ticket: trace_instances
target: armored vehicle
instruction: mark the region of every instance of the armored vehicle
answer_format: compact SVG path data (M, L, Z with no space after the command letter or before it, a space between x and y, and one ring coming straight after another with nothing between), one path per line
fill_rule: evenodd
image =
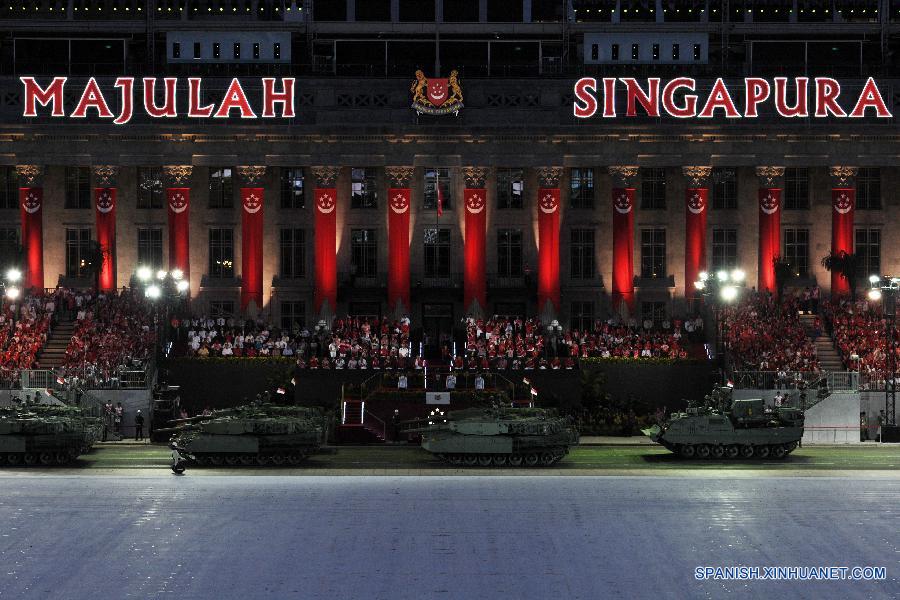
M703 406L689 406L686 412L673 413L665 423L643 430L653 441L686 458L738 458L782 458L798 447L803 435L804 418L802 409L790 407L767 407L762 399L731 400L731 388L718 388L707 400Z
M578 444L579 435L571 418L557 416L552 410L533 408L494 408L474 408L445 413L440 410L434 410L426 420L409 422L404 430L411 433L417 432L422 434L422 448L450 464L470 466L547 466L556 463L568 453L570 446Z
M100 437L102 424L99 418L87 416L78 408L65 406L32 405L24 407L8 407L0 409L0 464L11 465L63 465L73 461L81 454L89 452L93 443Z
M173 450L172 468L176 472L183 469L183 459L187 458L187 464L204 465L296 465L309 455L316 452L324 443L326 430L325 421L320 410L315 408L260 404L215 411L209 415L202 415L189 419L173 421L177 427L157 431L161 433L172 433L170 444Z

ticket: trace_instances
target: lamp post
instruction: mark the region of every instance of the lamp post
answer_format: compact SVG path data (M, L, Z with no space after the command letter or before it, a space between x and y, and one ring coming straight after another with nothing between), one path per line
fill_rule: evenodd
M189 289L189 282L184 279L183 272L177 268L170 271L160 269L155 271L151 268L146 266L137 267L135 275L143 290L145 296L154 306L154 315L156 335L156 352L157 366L161 365L161 361L165 354L164 350L168 345L168 327L164 326L170 321L171 309L185 298Z
M881 275L871 275L869 279L870 287L868 298L875 302L881 300L883 311L886 317L886 328L888 363L888 376L885 383L885 420L883 424L893 428L897 425L896 421L897 353L896 318L897 308L896 304L898 292L900 288L900 278Z
M736 268L730 271L723 269L712 275L704 271L699 274L699 279L694 283L694 287L706 301L707 306L712 309L714 317L716 359L721 353L723 367L727 369L727 341L725 337L727 333L727 319L720 319L720 314L723 309L734 302L740 296L746 277L745 273L742 269Z
M13 303L21 296L21 290L19 286L22 279L22 272L14 267L7 270L2 280L3 296ZM8 400L11 400L12 377L7 384ZM14 324L16 321L16 316L19 311L13 311L12 319Z

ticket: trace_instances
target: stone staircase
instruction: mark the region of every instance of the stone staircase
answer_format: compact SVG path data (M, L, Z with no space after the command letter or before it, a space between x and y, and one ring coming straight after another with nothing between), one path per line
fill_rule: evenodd
M845 371L847 370L842 361L838 352L834 347L832 339L824 333L824 328L818 333L814 325L816 316L809 314L800 315L800 321L807 335L812 341L815 347L820 367L825 371L831 372L836 371Z
M41 369L54 369L63 365L65 357L65 353L74 331L74 321L61 321L54 326L48 339L38 355L37 359Z

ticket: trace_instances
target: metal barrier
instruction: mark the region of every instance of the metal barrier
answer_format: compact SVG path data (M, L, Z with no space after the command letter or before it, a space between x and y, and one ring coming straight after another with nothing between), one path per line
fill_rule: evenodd
M855 391L859 389L883 389L883 379L881 383L881 388L868 387L876 382L867 375L852 371L812 372L799 372L795 371L785 372L780 375L774 371L735 371L732 375L732 380L736 389L778 389L787 390L798 389L799 384L814 385L824 377L827 382L829 391Z
M71 372L64 375L48 369L24 369L19 374L19 383L22 389L69 389L74 385L84 389L146 389L153 386L155 375L155 362L149 359L141 370L134 368L115 372L116 374L106 378L101 378L95 375L84 372Z

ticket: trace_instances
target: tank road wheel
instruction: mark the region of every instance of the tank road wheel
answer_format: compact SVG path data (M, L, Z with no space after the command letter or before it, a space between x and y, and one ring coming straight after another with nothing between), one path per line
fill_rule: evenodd
M756 456L761 459L765 459L769 457L770 451L769 446L763 445L755 449Z
M462 464L462 457L458 454L450 454L446 457L450 464L454 465L458 465Z
M280 466L284 465L287 459L285 455L278 453L271 455L270 459L273 465Z
M479 466L486 467L490 466L492 463L492 459L491 455L478 455L478 462Z
M55 464L60 465L65 465L69 463L71 459L70 455L65 452L59 452L54 455Z
M753 457L754 453L754 447L750 445L745 445L741 447L740 453L743 458L749 458Z
M238 464L240 460L239 455L225 455L224 460L225 464L229 466L234 466Z
M478 461L478 455L472 454L467 454L463 456L463 463L467 466L475 466Z
M288 454L287 458L287 462L292 466L296 466L300 464L304 460L305 456L302 452L297 451L292 453Z
M524 460L526 466L531 467L536 466L540 460L538 455L535 453L529 453L525 455Z
M245 454L240 456L240 461L243 466L249 466L255 464L256 460L256 455L250 454Z
M38 456L33 453L26 453L23 458L24 460L24 464L28 466L32 466L38 463Z
M681 446L679 450L680 455L686 458L693 458L695 454L695 448L691 445L687 444Z
M733 459L737 458L740 454L740 447L736 445L730 445L725 448L725 454L729 459Z
M696 452L697 457L705 459L709 457L710 453L710 449L708 445L702 444L697 447Z
M776 459L783 459L787 455L787 451L784 445L773 445L771 452L771 456Z
M508 461L507 455L497 454L492 457L492 461L494 466L501 467L506 465Z
M265 455L261 454L258 454L255 458L256 465L261 466L265 466L267 465L269 461L269 457Z
M51 465L55 462L55 457L53 453L49 452L41 452L39 458L42 465Z
M784 445L785 447L786 452L789 453L793 452L797 447L798 446L797 442L791 442Z
M543 452L540 456L540 462L542 466L548 466L552 465L555 461L554 455L550 452Z
M5 463L12 466L16 466L22 463L22 455L15 453L11 453L5 456Z
M206 456L204 455L194 455L194 461L193 461L195 465L200 466L206 465L208 461Z
M212 455L208 456L208 461L210 465L215 466L221 466L224 460L222 456L217 454Z
M508 456L508 462L510 466L518 467L522 465L523 459L522 455L514 455L516 454Z
M725 448L721 445L716 445L711 448L711 455L713 458L720 459L724 457L725 453Z

